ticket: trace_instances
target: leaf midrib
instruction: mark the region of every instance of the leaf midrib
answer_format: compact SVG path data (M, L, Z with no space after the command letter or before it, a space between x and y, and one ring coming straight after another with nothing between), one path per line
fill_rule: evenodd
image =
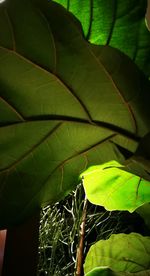
M109 72L105 67L101 61L101 64L98 58L97 58L91 48L85 40L84 39L82 40L85 46L88 51L93 57L96 62L100 68L103 68L103 70L107 76L108 78L111 82L115 89L115 91L122 101L123 103L126 107L130 115L134 126L135 132L136 133L137 133L137 129L136 122L133 112L130 106L127 102L123 96L120 92L118 86L117 88L116 84L113 79ZM15 51L15 53L19 55L22 58L26 59L26 61L30 62L35 65L33 66L37 66L41 69L45 71L43 72L51 73L38 65L34 63L32 63L32 61L22 56ZM76 26L70 15L69 20L70 18L70 22L77 33L82 37L82 36L79 30ZM41 11L40 6L39 9L42 13L45 19L45 20L49 22L45 14ZM54 33L53 35L51 28L50 30L52 34L53 39L55 47L56 48L54 37ZM63 80L63 84L67 90L68 92L68 88L64 82ZM74 91L73 96L78 100L77 96ZM64 17L68 17L68 14L64 13ZM57 78L55 74L53 74L57 79L58 80L60 81L59 77L58 76ZM82 101L81 98L79 102L81 105ZM84 108L85 113L86 112L87 108L86 109ZM90 113L88 111L88 118ZM72 94L72 91L69 90L71 94ZM84 104L83 103L82 106L83 108L84 106ZM14 52L14 50L10 50L13 52ZM91 120L91 115L89 119Z
M1 49L10 53L11 54L15 55L20 59L30 64L35 68L47 74L48 75L52 76L60 85L61 86L65 88L65 92L66 90L76 101L80 106L88 119L91 121L91 116L89 112L82 101L68 86L56 75L45 69L39 65L33 62L27 58L23 56L17 52L14 51L6 48L7 47L0 46L0 50ZM17 109L13 106L13 108ZM3 100L7 101L6 99ZM25 118L25 115L24 116Z
M102 68L105 73L115 89L114 91L116 92L116 93L120 98L123 103L126 107L131 117L135 131L135 135L137 133L137 129L136 122L134 115L129 103L128 103L120 92L119 89L114 81L114 80L109 72L102 62L102 61L100 62L99 60L92 50L92 49L88 43L84 39L82 40L85 46L89 53L94 59L100 68ZM70 16L70 21L73 26L74 27L76 31L80 36L81 38L81 34L78 29L79 28L76 28L74 21L73 21ZM67 17L67 14L64 15Z
M39 141L26 152L20 157L17 160L7 167L4 167L6 168L0 170L0 174L5 173L3 172L7 172L7 173L15 168L16 165L18 164L35 150L40 145L44 142L63 124L64 123L60 122L53 127L55 128L53 128Z
M22 161L25 158L31 153L32 153L34 149L35 149L45 141L51 135L64 123L70 122L75 123L87 124L91 126L96 126L100 128L106 129L113 132L112 137L110 136L106 138L107 140L117 135L121 135L125 137L134 141L139 142L140 138L141 137L136 136L133 134L127 131L123 131L125 130L112 125L102 122L98 122L98 123L93 121L92 124L87 121L69 117L58 116L54 116L53 118L50 116L48 116L48 119L44 118L44 121L61 121L48 133L37 143L25 153L16 161L12 163L12 164L5 168L0 170L0 174L6 171L9 171L13 169L15 165ZM28 118L28 120L23 122L17 122L3 126L1 127L4 128L8 128L13 125L25 124L33 122L44 122L42 121L44 116L37 119L34 116L34 121L33 118ZM102 140L97 144L100 144L104 141ZM73 157L69 157L69 159L71 158Z
M20 119L22 120L20 121L25 121L25 120L22 114L19 112L18 111L14 106L7 101L0 95L0 100L3 101L6 106L8 106L8 108L14 112L18 117Z

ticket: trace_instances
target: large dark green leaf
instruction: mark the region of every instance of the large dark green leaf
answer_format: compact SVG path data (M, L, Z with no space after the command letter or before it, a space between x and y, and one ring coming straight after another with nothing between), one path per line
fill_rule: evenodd
M145 166L150 167L150 162L149 164L150 160L150 133L147 133L141 140L139 145L137 149L135 154L137 155L135 156L142 156L145 160Z
M146 203L148 204L145 204L137 209L136 212L143 218L146 225L150 230L150 203Z
M72 1L66 0L56 0L54 1L64 6L68 10L74 14L80 21L82 25L83 31L86 39L92 43L99 45L109 45L119 49L133 59L145 73L146 75L150 75L150 34L146 26L145 21L145 16L147 4L147 0L118 0L94 0L80 1L76 0Z
M44 204L56 201L65 196L76 184L78 180L78 175L90 165L103 163L113 159L122 162L124 158L123 153L125 148L130 154L134 153L141 136L145 135L150 129L149 122L150 113L149 106L150 95L148 82L131 60L116 50L108 47L97 49L91 47L83 38L79 22L60 6L46 0L8 0L0 5L0 127L0 222L2 227L18 222ZM107 54L110 59L110 64L106 59ZM116 66L116 57L117 55L118 61Z
M128 272L133 273L142 272L150 269L150 237L144 237L139 234L135 233L128 234L114 234L107 240L101 240L97 242L91 246L86 258L84 266L84 270L85 274L89 272L93 269L97 267L108 267L112 270L116 272ZM148 274L146 272L143 276ZM110 274L105 273L108 275ZM90 272L89 275L90 276Z
M125 166L122 169L126 171L130 172L140 177L145 179L146 180L150 181L150 160L148 160L144 158L141 156L136 156L136 154L134 154L131 158L127 159L124 163Z

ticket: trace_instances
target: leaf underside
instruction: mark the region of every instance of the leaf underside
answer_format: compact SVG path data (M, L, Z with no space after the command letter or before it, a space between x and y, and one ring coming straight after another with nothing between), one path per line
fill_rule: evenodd
M84 271L87 276L107 275L122 275L131 275L134 273L141 275L149 275L150 265L149 261L150 259L150 237L144 237L139 234L135 233L131 233L129 234L114 234L107 240L101 240L97 242L91 246L86 258L84 266ZM107 267L113 271L111 272L104 269L104 273L96 274L89 274L91 270L100 267Z
M118 272L114 271L109 268L105 267L98 267L100 268L96 268L87 273L85 276L150 276L150 270L145 270L138 272L134 273L128 272Z
M64 197L78 183L78 175L89 166L113 160L124 161L124 157L120 148L124 148L132 154L136 149L141 136L145 135L150 129L148 120L150 116L149 103L150 96L148 83L142 74L129 58L115 49L108 47L91 46L83 38L79 22L62 7L52 2L33 0L8 0L0 5L0 135L0 227L3 228L9 225L17 223L34 212L43 205L57 201ZM110 64L107 57L111 58Z
M80 20L85 38L90 42L99 45L108 45L121 50L121 51L129 56L143 71L147 76L150 76L150 34L147 28L145 21L145 16L147 5L147 0L126 0L128 1L120 0L121 1L113 0L114 1L106 0L98 0L80 1L76 0L72 1L60 0L56 0L54 1L64 6L66 9L72 13Z

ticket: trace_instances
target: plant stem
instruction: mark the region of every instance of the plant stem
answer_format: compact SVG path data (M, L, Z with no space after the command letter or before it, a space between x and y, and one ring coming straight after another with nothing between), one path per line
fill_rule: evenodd
M86 197L85 195L83 210L82 214L82 218L80 228L80 237L79 244L77 250L76 267L75 276L82 276L83 270L83 260L84 244L85 228L86 217L87 209L87 204L88 202Z

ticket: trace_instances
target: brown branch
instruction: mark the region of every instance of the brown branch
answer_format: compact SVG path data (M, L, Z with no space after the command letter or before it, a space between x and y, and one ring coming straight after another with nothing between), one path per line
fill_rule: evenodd
M83 260L84 244L85 230L85 226L87 210L87 204L88 202L86 197L85 195L83 210L82 214L82 218L80 228L80 237L79 244L77 250L76 267L75 276L82 276L83 270Z

